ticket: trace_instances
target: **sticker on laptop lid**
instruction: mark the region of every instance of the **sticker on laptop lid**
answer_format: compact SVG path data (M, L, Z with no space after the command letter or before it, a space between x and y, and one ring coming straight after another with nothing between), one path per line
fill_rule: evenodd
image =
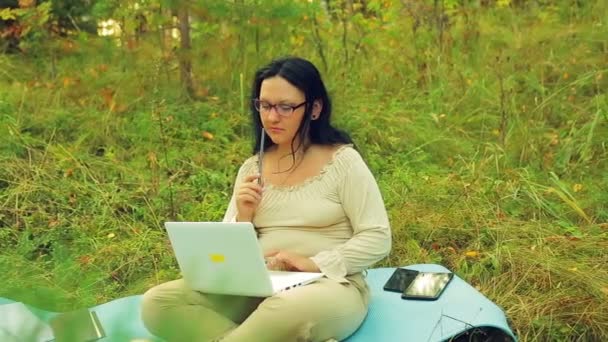
M225 256L222 254L210 254L209 257L210 257L210 261L216 263L220 263L225 262Z

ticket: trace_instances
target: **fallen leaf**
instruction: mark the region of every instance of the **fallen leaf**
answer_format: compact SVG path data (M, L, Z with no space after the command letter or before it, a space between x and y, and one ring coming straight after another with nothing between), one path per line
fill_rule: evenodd
M100 92L101 97L102 95L103 100L107 107L112 108L113 108L115 104L114 101L114 97L115 91L109 88L103 88Z
M431 247L434 251L438 251L441 248L439 244L437 243L432 243Z
M465 251L465 256L468 257L472 258L476 258L480 256L480 253L477 251L467 251L466 253Z
M20 8L25 8L34 7L35 5L35 0L19 0L18 3Z
M111 239L115 237L115 234L113 233L109 233L107 236L107 238Z
M86 265L90 263L91 261L91 257L87 255L82 255L78 260L81 265Z
M74 171L73 168L69 168L65 171L64 176L65 178L70 177L72 176Z
M79 82L78 81L77 79L70 77L64 77L63 80L63 87L66 88L70 86L74 85Z
M205 87L201 87L196 90L196 93L197 97L206 97L209 93L209 88Z
M212 133L205 131L201 133L202 137L208 140L212 140L214 139L214 135Z

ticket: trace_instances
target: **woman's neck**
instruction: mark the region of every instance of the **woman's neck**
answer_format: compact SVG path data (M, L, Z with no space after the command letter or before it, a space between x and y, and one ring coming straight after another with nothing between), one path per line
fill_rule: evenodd
M304 143L300 143L300 139L296 139L293 143L288 143L274 146L274 150L277 156L281 158L286 156L295 155L296 157L304 154L310 145L309 140Z
M275 145L271 151L274 156L273 158L276 162L276 170L279 171L296 167L303 159L306 152L310 146L309 145L299 144L296 140L293 145L293 150L291 144L279 145Z

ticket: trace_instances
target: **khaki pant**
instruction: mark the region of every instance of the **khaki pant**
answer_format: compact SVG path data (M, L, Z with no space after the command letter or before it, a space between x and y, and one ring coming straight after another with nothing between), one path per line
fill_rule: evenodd
M324 341L333 339L340 340L345 339L359 327L367 313L368 289L362 274L357 274L348 277L350 284L343 284L324 278L314 283L292 289L267 298L206 294L190 289L182 279L165 283L152 288L144 294L142 306L142 319L150 332L169 341L205 341L220 340L224 342L243 342Z

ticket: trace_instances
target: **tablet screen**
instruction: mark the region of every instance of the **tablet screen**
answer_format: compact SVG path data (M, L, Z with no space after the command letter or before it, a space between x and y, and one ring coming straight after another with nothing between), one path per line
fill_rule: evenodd
M451 273L429 273L421 272L404 292L403 295L407 297L436 298L443 290L452 278L453 274Z

